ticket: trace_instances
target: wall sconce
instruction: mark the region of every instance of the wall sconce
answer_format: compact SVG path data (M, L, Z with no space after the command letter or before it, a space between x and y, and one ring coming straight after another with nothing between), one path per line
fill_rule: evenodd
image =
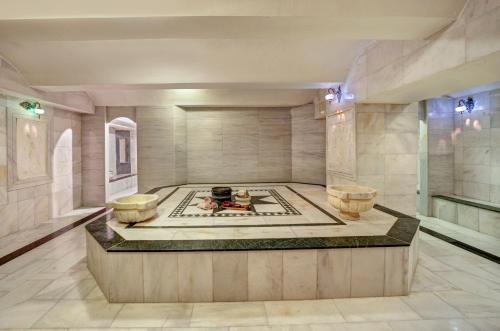
M329 88L327 93L325 96L325 100L331 103L333 102L336 97L338 103L340 103L343 96L346 100L350 100L354 99L354 95L351 93L343 94L341 87L340 85L337 89L333 88Z
M25 102L21 102L20 105L22 107L27 111L38 115L43 115L45 112L43 108L41 106L39 102L35 102L23 101Z
M471 113L474 108L475 104L474 99L471 97L466 98L468 99L461 99L459 100L456 108L455 107L455 111L461 114L463 114L463 112L467 110L468 113Z

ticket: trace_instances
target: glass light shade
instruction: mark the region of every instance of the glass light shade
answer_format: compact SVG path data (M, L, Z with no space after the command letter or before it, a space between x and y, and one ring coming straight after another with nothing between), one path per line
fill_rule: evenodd
M463 106L457 106L455 109L456 112L463 113L466 109L466 107L462 105Z
M330 94L325 95L325 100L330 102L334 99L334 95L332 93L328 93Z
M36 114L41 115L45 113L44 109L40 108L35 108L34 111Z

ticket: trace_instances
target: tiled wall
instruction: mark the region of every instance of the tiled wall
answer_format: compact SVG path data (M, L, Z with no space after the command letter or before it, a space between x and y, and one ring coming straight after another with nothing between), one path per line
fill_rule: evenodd
M138 174L139 192L145 192L152 188L165 185L170 185L175 184L175 150L174 127L174 115L173 106L168 106L164 107L137 107L136 110L138 145Z
M463 114L455 113L455 123L456 141L454 151L454 194L495 203L500 203L500 89L472 95L477 104L471 115L466 112ZM455 99L455 105L459 100Z
M51 153L53 179L51 183L34 185L30 187L13 190L7 190L7 116L6 107L17 109L19 100L10 99L6 97L0 96L0 219L0 237L22 230L28 230L53 217L64 214L81 205L81 118L79 114L44 107L46 111L46 116L51 122L52 145L50 149Z
M417 104L406 105L384 104L355 104L356 141L352 148L356 150L356 173L355 179L347 179L337 176L328 175L328 184L355 184L373 187L378 190L377 202L395 210L412 215L416 215L417 167L418 137L418 113ZM350 141L345 137L337 137L344 141Z
M175 184L182 184L187 182L187 176L188 172L187 163L187 138L186 134L187 130L187 116L186 111L179 107L174 106L173 110L174 122L174 132L175 154Z
M106 107L96 107L95 114L91 115L82 115L82 204L86 206L103 206L105 202L105 150L104 143L105 139Z
M291 181L291 120L289 108L194 108L187 108L187 182L192 183L225 182L254 182L277 181Z
M454 114L453 99L447 98L439 98L426 101L427 121L427 135L428 139L427 143L428 157L428 179L428 199L437 194L452 194L454 189L453 184L454 172L453 168L454 160L454 145L456 140L453 134L454 122Z
M55 109L53 117L53 144L54 142L52 163L53 169L53 179L51 189L53 198L52 201L52 215L57 216L62 215L82 205L82 202L82 120L80 114ZM44 206L46 201L40 200L35 202ZM39 204L35 209L42 209Z
M401 212L416 215L417 165L418 139L418 110L416 104L406 105L380 104L362 104L356 106L357 173L358 177L358 184L372 186L379 191L378 203Z
M292 181L309 183L322 184L326 184L326 166L325 153L326 145L325 143L326 127L324 119L314 119L314 105L310 104L291 109L292 133Z

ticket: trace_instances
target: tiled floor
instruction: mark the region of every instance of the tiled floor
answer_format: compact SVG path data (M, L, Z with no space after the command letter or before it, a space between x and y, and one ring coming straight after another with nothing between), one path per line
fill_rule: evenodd
M166 330L224 330L228 331L253 330L295 330L316 331L331 330L354 331L358 330L379 331L416 330L420 331L475 330L500 330L500 266L424 233L420 234L420 259L410 296L404 297L268 302L182 304L108 304L85 266L85 253L84 227L80 226L0 267L0 329L21 328L65 329L84 328L143 330L162 327Z
M500 239L464 227L459 225L436 218L419 215L417 218L421 220L421 225L429 229L479 249L500 257Z
M66 226L95 212L101 208L97 207L97 208L92 207L90 208L87 207L83 208L78 208L63 216L51 219L45 222L41 223L35 228L23 231L20 231L4 237L0 239L0 257L4 256L20 248L37 240Z

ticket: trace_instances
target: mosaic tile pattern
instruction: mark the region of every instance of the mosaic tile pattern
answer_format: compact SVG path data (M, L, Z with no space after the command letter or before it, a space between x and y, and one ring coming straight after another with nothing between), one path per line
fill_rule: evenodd
M296 209L274 189L256 189L248 190L251 197L251 210L245 211L226 210L219 207L215 209L207 210L202 210L197 207L198 203L202 202L205 197L210 196L210 190L206 189L202 190L191 190L168 217L223 217L274 216L301 215L301 213Z

